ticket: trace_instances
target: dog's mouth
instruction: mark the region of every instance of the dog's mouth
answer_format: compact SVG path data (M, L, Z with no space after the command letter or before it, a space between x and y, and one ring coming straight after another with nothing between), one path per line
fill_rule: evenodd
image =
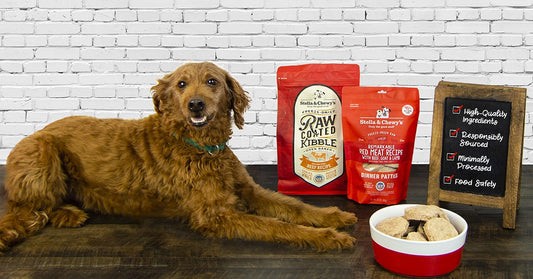
M212 118L212 116L209 117L205 115L201 116L193 116L189 118L189 123L194 126L197 127L201 127L207 124Z
M209 114L208 107L204 99L200 97L193 97L188 100L187 105L188 113L189 119L188 117L189 124L195 127L201 127L207 124L213 117L215 113Z

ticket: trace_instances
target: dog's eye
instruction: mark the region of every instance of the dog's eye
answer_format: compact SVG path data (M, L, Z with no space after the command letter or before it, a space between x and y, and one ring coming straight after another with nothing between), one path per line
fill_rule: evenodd
M215 79L209 79L207 82L208 85L213 86L217 85L218 81Z
M188 84L184 81L180 81L179 83L178 81L178 88L183 88Z

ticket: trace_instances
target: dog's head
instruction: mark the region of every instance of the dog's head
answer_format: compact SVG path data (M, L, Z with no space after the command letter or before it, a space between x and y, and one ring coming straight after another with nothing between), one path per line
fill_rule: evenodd
M233 111L234 124L240 129L242 129L244 122L243 114L248 107L250 99L237 81L224 70L209 62L203 63L189 63L181 66L171 73L158 80L158 84L152 87L154 104L156 112L161 115L171 115L195 128L200 128L208 126L214 120L224 118L229 119Z

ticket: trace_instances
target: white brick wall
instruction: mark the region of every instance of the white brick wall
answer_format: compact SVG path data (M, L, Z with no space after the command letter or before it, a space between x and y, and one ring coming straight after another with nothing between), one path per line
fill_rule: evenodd
M90 115L98 117L140 118L153 113L149 89L159 77L188 61L211 61L230 71L253 97L251 108L245 115L246 125L244 131L236 130L230 145L246 164L276 164L276 69L282 65L310 63L358 63L361 68L361 85L413 86L421 89L421 113L415 146L414 163L429 163L430 142L434 87L441 80L515 86L533 88L533 0L298 0L292 1L270 0L112 0L0 0L0 164L4 163L12 147L23 138L53 121L69 115ZM525 138L524 163L533 165L533 101L528 99Z

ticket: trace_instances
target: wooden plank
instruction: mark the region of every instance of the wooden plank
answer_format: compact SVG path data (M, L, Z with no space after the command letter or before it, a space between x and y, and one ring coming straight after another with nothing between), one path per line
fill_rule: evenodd
M479 195L468 193L462 193L459 195L457 195L457 192L444 190L440 190L439 197L440 201L454 202L459 203L481 206L496 208L503 209L504 207L504 199L500 197L495 197Z
M10 251L0 256L0 278L96 278L100 279L143 278L359 278L403 278L382 268L374 259L368 221L373 212L385 206L358 204L341 196L300 196L303 201L320 206L334 206L357 213L360 221L354 226L341 229L358 238L355 249L322 253L275 243L207 238L174 220L151 218L141 219L93 214L85 227L73 229L67 228L59 229L48 226L38 234L17 245ZM516 230L502 230L501 225L501 209L441 201L441 206L457 213L467 219L469 231L460 267L442 278L530 278L533 252L533 190L533 166L524 166L522 172L522 200L520 212L517 216ZM413 165L409 182L409 188L406 203L426 203L429 167L425 165ZM257 183L273 189L277 186L275 165L267 166L247 166ZM0 199L0 206L6 204L3 195ZM5 168L0 165L0 177Z

